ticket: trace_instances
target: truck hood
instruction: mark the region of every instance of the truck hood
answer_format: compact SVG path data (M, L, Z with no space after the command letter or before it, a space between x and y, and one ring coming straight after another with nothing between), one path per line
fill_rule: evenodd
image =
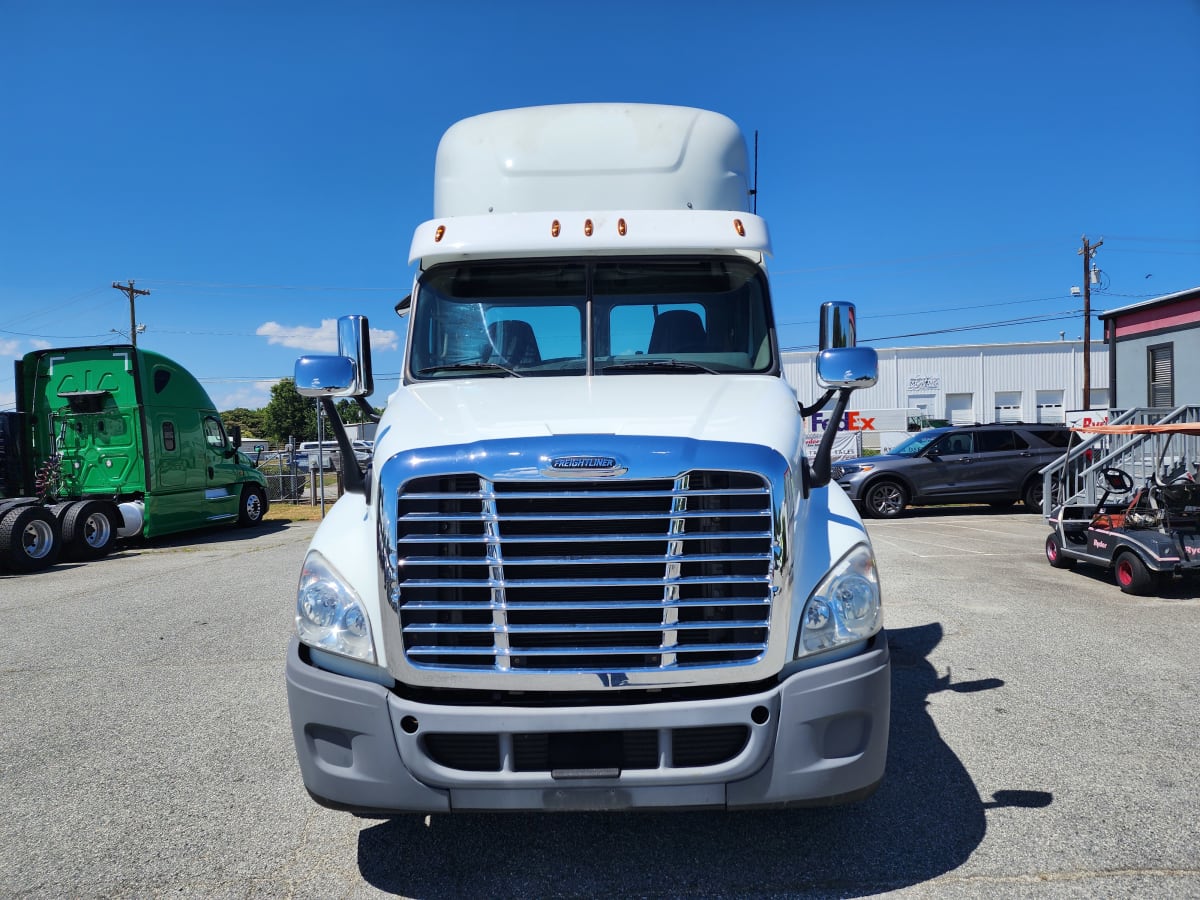
M666 436L757 444L774 448L790 461L800 447L800 423L793 391L782 378L756 375L656 374L589 377L468 379L401 386L389 400L387 411L380 425L377 455L385 458L414 447L446 446L485 440L579 434Z

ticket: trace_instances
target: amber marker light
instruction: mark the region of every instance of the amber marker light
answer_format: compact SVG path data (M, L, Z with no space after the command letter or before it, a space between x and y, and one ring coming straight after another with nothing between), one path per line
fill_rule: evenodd
M590 218L585 220L584 225L584 234L588 237L592 236L593 232L593 223Z
M627 232L627 226L625 218L619 218L617 224L617 231L620 236L625 236Z
M735 218L733 223L735 229L739 236L744 237L746 233L744 225L742 220Z
M556 238L559 236L561 228L559 220L556 219L552 221L551 229L550 229L552 237Z
M439 242L443 239L445 232L445 225L440 225L436 227L434 239L435 243Z

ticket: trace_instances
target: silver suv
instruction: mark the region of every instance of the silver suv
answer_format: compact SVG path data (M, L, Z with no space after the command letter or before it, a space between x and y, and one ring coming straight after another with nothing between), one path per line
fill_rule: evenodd
M1062 455L1070 445L1072 432L1063 425L994 424L933 428L915 434L886 454L842 461L832 466L832 476L866 515L878 518L895 518L908 506L956 503L987 503L1001 508L1020 500L1032 511L1041 511L1043 488L1039 470Z

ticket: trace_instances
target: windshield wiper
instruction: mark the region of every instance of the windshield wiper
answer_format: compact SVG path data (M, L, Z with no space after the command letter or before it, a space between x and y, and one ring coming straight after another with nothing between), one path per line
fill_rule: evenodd
M522 377L520 373L504 366L494 363L477 362L479 363L464 363L450 364L428 367L418 370L417 375L422 376L448 372L459 371L489 372L502 373L516 377Z
M684 372L701 372L711 374L721 374L720 372L707 366L696 362L673 359L653 359L615 364L604 367L600 370L602 374L605 373L621 371L626 372L651 369L670 370Z

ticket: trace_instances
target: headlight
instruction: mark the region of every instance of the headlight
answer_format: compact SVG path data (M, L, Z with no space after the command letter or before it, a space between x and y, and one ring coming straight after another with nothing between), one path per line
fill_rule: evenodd
M868 465L837 465L832 467L831 472L833 478L836 479L859 473L868 472L872 470L875 466L867 464Z
M802 613L800 631L795 656L799 657L867 639L881 629L881 597L874 557L868 544L858 544L828 574L809 597Z
M376 659L369 619L357 595L320 553L311 550L306 557L299 581L296 604L296 628L299 639L307 645L374 664Z

